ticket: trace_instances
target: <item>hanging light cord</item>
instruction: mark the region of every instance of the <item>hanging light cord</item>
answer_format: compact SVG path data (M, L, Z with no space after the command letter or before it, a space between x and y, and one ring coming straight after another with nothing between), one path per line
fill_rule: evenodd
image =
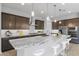
M56 5L54 5L55 10L54 8L55 12L55 18L56 16Z
M32 22L32 15L34 4L32 2L31 7L31 18L29 23L31 26Z
M47 4L47 17L48 15L48 2Z
M34 4L32 2L32 12L33 10Z

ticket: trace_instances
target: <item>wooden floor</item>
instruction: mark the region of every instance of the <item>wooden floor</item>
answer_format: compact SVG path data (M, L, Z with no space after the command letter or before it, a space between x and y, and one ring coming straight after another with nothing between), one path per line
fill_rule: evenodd
M79 56L79 44L70 43L70 47L69 50L66 51L66 54L69 56Z
M70 47L69 50L66 51L66 55L69 56L79 56L79 44L76 44L70 43ZM7 51L1 54L0 55L1 56L16 56L16 51L14 50L9 50L11 51Z
M0 54L0 56L16 56L16 54L17 54L15 50L9 50L11 51L2 52L4 53Z

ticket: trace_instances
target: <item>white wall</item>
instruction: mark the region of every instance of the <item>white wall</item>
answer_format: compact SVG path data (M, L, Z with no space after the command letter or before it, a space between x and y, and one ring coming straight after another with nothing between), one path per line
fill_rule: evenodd
M0 54L1 52L1 3L0 5Z

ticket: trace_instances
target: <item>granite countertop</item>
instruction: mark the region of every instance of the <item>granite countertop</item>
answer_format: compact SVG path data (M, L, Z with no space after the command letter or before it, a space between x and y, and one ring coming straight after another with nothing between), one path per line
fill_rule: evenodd
M61 43L67 41L65 40L69 41L70 40L66 38L71 37L68 35L64 35L56 36L51 35L47 36L40 36L25 38L23 38L15 40L9 40L13 47L16 49L18 57L19 55L23 56L21 55L25 56L29 55L30 56L35 55L33 56L37 55L57 55L62 51L63 51L63 48L60 47L62 47ZM56 46L58 46L57 51L57 53L55 54L54 53L53 49L55 48L52 48ZM26 54L26 52L27 52L27 53ZM28 55L28 53L29 53L29 54Z
M48 36L44 37L40 36L33 37L20 39L14 40L10 40L10 43L16 48L14 49L18 49L26 47L38 45L38 46L42 45L45 46L49 46L47 45L52 46L58 43L59 42L61 42L69 37L68 35L63 35L59 37ZM29 41L29 39L30 39L30 40ZM16 44L16 42L17 42L17 43Z

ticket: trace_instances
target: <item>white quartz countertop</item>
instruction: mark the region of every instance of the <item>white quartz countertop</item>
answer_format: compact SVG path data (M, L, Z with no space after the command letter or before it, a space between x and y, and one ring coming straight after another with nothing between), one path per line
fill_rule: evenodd
M39 46L46 46L50 45L48 46L55 45L57 43L62 42L60 41L65 40L69 37L71 36L67 35L54 36L50 35L52 36L43 36L45 37L41 36L38 36L26 38L23 38L14 40L10 40L10 42L15 49L28 48L28 47ZM49 44L50 43L52 44Z

